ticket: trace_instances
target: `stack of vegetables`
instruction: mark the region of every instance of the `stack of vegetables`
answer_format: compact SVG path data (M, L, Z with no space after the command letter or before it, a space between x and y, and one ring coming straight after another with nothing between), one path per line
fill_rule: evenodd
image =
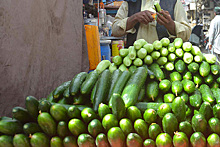
M22 147L30 146L37 147L46 147L93 146L103 147L112 146L129 146L127 147L140 146L150 147L157 146L206 146L216 147L220 145L220 90L219 86L220 82L220 67L216 60L215 56L211 54L202 54L199 48L193 45L189 42L184 42L179 38L175 39L172 44L168 38L164 38L158 42L158 40L151 44L142 39L135 41L134 45L128 48L119 50L120 56L116 56L112 59L112 63L107 60L101 61L95 70L89 73L83 72L78 74L70 80L60 85L49 94L47 98L43 98L39 100L32 96L27 96L25 104L26 108L18 107L14 107L12 111L13 118L5 117L0 117L0 145L5 147L9 146Z

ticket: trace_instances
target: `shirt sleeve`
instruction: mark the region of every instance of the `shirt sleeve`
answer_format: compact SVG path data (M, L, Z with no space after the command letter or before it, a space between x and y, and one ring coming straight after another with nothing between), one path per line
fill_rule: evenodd
M169 33L170 37L175 38L175 37L180 38L184 39L182 40L184 41L188 41L189 38L191 34L191 27L188 22L186 15L186 13L180 0L177 0L174 10L174 17L175 21L174 19L175 26L176 36L170 35Z
M128 16L128 4L127 2L123 2L119 9L118 10L118 11L115 17L114 21L112 25L112 32L113 36L119 37L122 36L126 35L128 33L135 33L136 31L136 29L135 28L129 29L131 30L126 31L126 28Z
M214 20L212 20L210 25L209 32L209 44L212 45L213 44L214 32Z

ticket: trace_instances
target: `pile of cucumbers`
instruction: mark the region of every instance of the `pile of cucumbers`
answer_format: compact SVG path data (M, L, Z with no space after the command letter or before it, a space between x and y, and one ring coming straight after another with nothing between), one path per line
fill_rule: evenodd
M14 107L12 111L12 118L4 116L0 118L0 147L7 147L11 146L20 147L46 147L50 146L55 147L78 147L92 146L104 147L113 146L122 147L126 146L131 147L137 146L151 147L156 146L160 147L167 146L185 147L190 146L204 146L216 147L220 146L220 72L220 67L214 55L210 54L203 54L197 46L192 46L191 42L183 42L181 38L176 38L171 44L169 38L164 38L151 44L142 39L135 41L134 44L127 49L123 49L119 50L120 56L113 57L112 62L103 59L98 65L94 71L88 72L81 72L68 81L61 84L50 93L47 98L42 98L39 100L32 96L27 97L25 103L25 108L19 107Z

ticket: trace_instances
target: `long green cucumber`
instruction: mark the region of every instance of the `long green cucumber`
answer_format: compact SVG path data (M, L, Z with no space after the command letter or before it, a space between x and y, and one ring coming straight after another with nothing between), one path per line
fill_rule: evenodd
M200 93L201 91L203 101L206 101L210 103L211 104L213 104L215 100L215 98L211 90L208 85L204 84L202 84L199 89L200 89Z
M68 89L69 86L71 81L68 81L61 84L61 85L56 88L53 92L53 98L56 99L63 95L63 94L67 87Z
M121 96L125 103L125 107L128 107L135 104L137 101L138 95L141 89L141 88L145 82L147 77L147 69L144 67L139 67L131 77L128 82L126 86L123 91Z

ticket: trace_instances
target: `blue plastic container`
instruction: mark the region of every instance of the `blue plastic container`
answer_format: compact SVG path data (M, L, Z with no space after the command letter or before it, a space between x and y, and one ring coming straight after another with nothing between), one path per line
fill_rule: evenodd
M111 58L110 60L111 54L111 49L110 48L111 40L100 40L101 55L101 60L109 60L110 62Z

